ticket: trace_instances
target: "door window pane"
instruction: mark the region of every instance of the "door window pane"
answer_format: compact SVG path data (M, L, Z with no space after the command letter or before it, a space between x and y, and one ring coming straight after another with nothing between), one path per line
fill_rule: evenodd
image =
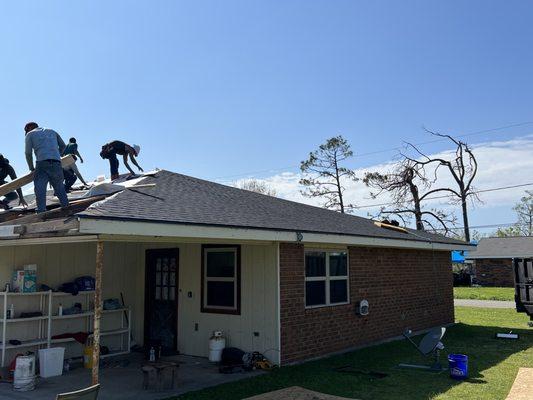
M347 255L344 251L340 253L329 253L330 272L330 276L347 276Z
M342 279L340 280L334 280L330 281L330 303L340 303L347 302L347 280Z
M235 287L234 282L216 281L207 281L207 306L230 307L235 307Z
M235 252L231 251L210 251L206 253L206 263L207 269L206 273L207 277L235 277Z
M325 281L307 281L306 284L306 289L305 293L306 301L306 306L324 305L326 301L325 285Z
M305 254L305 261L306 277L320 277L326 275L326 254L323 252L309 252Z

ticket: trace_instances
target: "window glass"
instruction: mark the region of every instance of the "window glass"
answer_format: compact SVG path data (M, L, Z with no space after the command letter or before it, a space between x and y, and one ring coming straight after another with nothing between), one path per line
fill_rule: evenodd
M231 307L235 307L235 292L234 294L235 287L234 282L218 281L207 281L207 302L206 306Z
M329 253L330 272L330 276L347 276L347 256L346 252L342 252L338 253Z
M234 277L235 271L235 253L232 251L207 251L206 255L207 277Z
M326 303L326 290L325 281L321 280L322 281L306 281L306 291L305 293L306 297L306 306L310 306L323 305Z
M347 294L347 280L343 279L339 280L334 280L330 281L330 303L342 303L348 301Z
M306 277L318 277L326 275L326 253L322 252L307 252L305 255L305 259Z

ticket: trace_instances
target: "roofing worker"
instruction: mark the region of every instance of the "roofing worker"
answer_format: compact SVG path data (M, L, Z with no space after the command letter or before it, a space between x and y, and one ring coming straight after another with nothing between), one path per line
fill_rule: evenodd
M0 186L6 183L5 179L9 176L11 180L16 180L17 176L13 167L9 164L9 160L0 153ZM27 207L27 204L23 196L22 192L19 187L16 192L12 192L8 193L4 196L4 199L0 200L0 206L7 210L9 207L9 203L14 200L18 198L19 200L19 205L22 205L23 207Z
M58 198L62 207L67 207L69 203L63 182L64 178L60 155L66 147L64 142L58 133L50 129L44 128L40 128L36 122L30 122L25 125L24 129L26 134L25 145L25 153L29 169L34 172L34 188L36 199L38 213L46 211L46 192L48 182L52 185L55 194ZM36 160L36 164L34 169L32 150L35 154Z
M65 184L65 192L69 193L73 185L79 177L79 179L85 186L89 186L85 180L84 180L75 163L73 163L63 169ZM68 154L72 155L76 162L77 158L74 154L63 152L64 155Z
M83 163L84 162L78 150L78 146L77 143L76 138L72 137L69 139L69 143L66 146L62 153L62 156L71 155L75 156L80 159L81 163Z
M115 140L115 141L105 144L102 148L100 155L103 159L109 159L111 178L113 180L119 178L119 162L117 158L117 154L123 156L124 164L131 174L135 174L128 163L128 156L134 165L142 172L143 170L136 161L135 157L137 157L140 151L140 146L136 145L131 146L121 141Z

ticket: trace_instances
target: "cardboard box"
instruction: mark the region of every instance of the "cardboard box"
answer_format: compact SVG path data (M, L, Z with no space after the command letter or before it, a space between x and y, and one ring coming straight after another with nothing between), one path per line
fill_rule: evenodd
M36 274L37 266L34 264L24 266L24 270L17 270L13 272L12 283L13 291L18 292L27 293L36 292L36 282L37 272Z

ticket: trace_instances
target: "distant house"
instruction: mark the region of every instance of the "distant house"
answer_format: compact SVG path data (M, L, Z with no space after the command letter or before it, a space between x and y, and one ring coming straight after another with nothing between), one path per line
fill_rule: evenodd
M482 285L491 286L514 287L514 275L512 267L512 262L513 258L528 258L533 257L533 237L505 237L503 238L495 237L481 239L478 244L476 249L469 252L467 258L473 262L476 280Z
M37 283L55 287L84 275L96 275L96 288L101 288L103 299L124 298L131 316L131 332L137 344L149 346L156 342L169 354L177 352L198 356L207 356L209 339L213 331L223 330L229 345L248 351L261 351L276 363L288 364L401 336L404 329L421 330L454 322L451 252L475 247L463 242L431 233L383 225L368 219L318 208L165 171L159 171L134 180L101 184L90 190L71 193L71 206L35 215L32 209L0 212L0 283L8 282L14 269L31 263L38 266ZM53 336L36 341L39 325L16 333L22 345L3 351L4 366L20 348L51 347L60 341L65 348L65 339L57 339L56 335L83 330L85 325L75 327L69 315L69 325L58 325L57 301L43 311L51 315L47 320ZM120 319L123 313L109 310L102 314L102 343L112 351L130 350L115 337L126 329L112 327L113 317ZM31 310L30 296L20 296L17 310ZM81 347L73 340L68 343L67 356L80 355ZM61 306L68 307L79 300L63 295ZM92 315L92 304L100 306L96 296L82 316ZM368 313L359 311L362 300L368 301Z

